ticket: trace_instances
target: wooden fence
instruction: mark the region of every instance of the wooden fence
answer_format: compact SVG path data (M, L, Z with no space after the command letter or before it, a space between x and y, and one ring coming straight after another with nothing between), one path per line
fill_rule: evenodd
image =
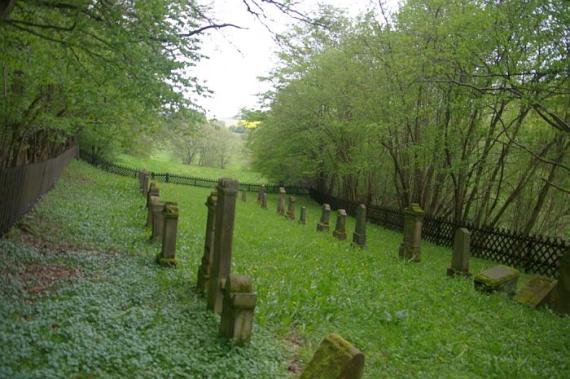
M570 250L570 243L566 240L538 235L527 235L501 228L478 226L472 223L457 224L449 220L437 217L425 216L422 231L422 238L437 245L448 247L452 247L455 228L464 227L471 231L471 252L473 256L478 257L513 266L527 273L534 273L556 278L558 273L560 257ZM399 231L403 230L404 216L401 210L371 205L367 209L367 217L370 222L381 225L387 228ZM345 209L349 215L354 215L356 208L360 203L337 198L311 190L309 195L320 204L328 203L332 209Z
M39 198L53 187L59 178L61 173L73 158L77 157L78 153L77 147L72 147L56 157L45 161L27 165L13 167L4 169L0 169L0 236L5 233L36 203Z
M163 173L149 172L152 180L161 182L209 188L213 188L217 185L218 181L214 179L198 177L176 175L169 173ZM136 178L141 169L127 167L115 164L86 151L80 150L80 157L81 159L101 169L116 174ZM304 187L283 185L286 189L288 194L293 194L297 195L308 194L309 189ZM258 192L261 188L261 184L240 183L240 190L251 192ZM266 193L278 193L281 185L275 184L265 184Z

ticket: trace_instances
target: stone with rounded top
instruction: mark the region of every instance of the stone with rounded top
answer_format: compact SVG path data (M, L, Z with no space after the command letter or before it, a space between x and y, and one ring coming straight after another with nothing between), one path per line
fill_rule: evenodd
M301 209L299 221L299 223L305 225L306 223L306 207L304 206L302 206Z
M289 199L287 214L287 217L291 220L295 220L295 213L296 203L296 199L294 196L290 196Z
M253 291L252 281L250 277L236 274L230 274L222 281L223 287L223 306L221 315L220 332L222 336L231 340L232 344L237 345L244 345L249 343L252 334L254 310L256 305L256 295Z
M411 262L420 262L421 258L421 235L423 222L424 212L417 203L411 203L404 211L404 220L403 241L400 246L399 252L399 256L404 259Z
M356 210L356 219L355 230L353 234L353 246L363 247L362 248L366 246L366 207L364 204L360 204Z
M446 272L450 276L457 276L470 277L469 269L470 249L470 238L471 234L467 228L457 228L454 234L453 249L451 265Z
M321 216L320 221L317 225L317 231L329 231L330 225L330 215L331 209L329 204L324 203L322 206L322 212Z
M333 232L333 236L339 240L346 240L347 237L346 232L346 219L347 215L345 210L340 208L337 212L337 216L335 229Z

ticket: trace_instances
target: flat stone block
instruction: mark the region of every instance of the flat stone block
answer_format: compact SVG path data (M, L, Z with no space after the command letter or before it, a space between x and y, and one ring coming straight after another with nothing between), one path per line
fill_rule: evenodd
M315 354L301 375L299 379L358 379L362 378L364 367L364 354L347 341L337 334L331 334L324 339Z
M557 285L558 281L550 278L540 276L536 276L531 279L524 288L523 288L515 295L513 299L518 302L536 308L546 304L550 295Z
M512 296L515 294L519 276L519 272L515 269L504 265L498 265L485 270L476 275L474 279L474 283L475 289L481 292L490 293L499 291L507 293L507 295Z

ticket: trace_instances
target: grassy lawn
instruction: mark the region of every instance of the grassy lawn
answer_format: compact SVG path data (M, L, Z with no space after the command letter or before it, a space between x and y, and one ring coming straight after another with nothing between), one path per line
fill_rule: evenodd
M224 169L213 167L204 167L194 164L190 165L184 164L167 152L163 151L156 151L149 159L136 157L124 154L117 156L115 163L128 167L137 168L144 168L150 171L160 173L168 173L186 176L193 176L205 178L216 179L220 177L230 177L238 179L243 183L258 184L269 183L264 177L258 173L250 170L245 160L236 158Z
M233 272L252 276L258 296L254 336L250 347L233 349L217 337L218 317L205 311L205 302L192 292L202 253L208 190L184 186L160 184L162 199L179 202L178 269L158 269L153 260L160 248L147 242L149 232L144 230L144 199L137 192L137 180L104 173L80 162L73 162L55 189L47 195L25 222L39 237L16 231L9 240L0 240L1 319L0 328L0 377L160 377L177 376L229 378L265 378L292 377L287 366L304 366L326 333L337 332L357 346L366 356L365 378L421 377L510 378L570 378L570 318L561 318L546 310L536 311L516 304L500 295L485 296L475 292L471 281L447 278L445 271L450 261L450 250L423 242L421 263L404 263L397 256L401 234L369 224L367 250L352 249L349 242L337 242L330 233L316 233L315 228L321 208L308 198L298 198L298 206L308 206L308 225L301 225L276 215L276 196L269 195L269 210L259 209L251 192L246 203L238 200L233 251ZM472 258L471 269L474 273L494 263ZM347 224L350 239L355 220L349 217Z

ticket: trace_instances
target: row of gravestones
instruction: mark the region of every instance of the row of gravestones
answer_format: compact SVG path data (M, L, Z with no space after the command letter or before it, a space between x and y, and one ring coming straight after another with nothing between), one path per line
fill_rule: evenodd
M504 292L518 302L536 308L547 305L557 313L570 315L570 251L561 257L558 280L540 276L533 276L524 287L517 293L517 284L520 273L514 268L502 265L495 266L478 273L474 278L474 286L476 290L486 293ZM418 204L413 203L404 211L404 236L399 253L401 257L413 262L419 262L421 255L421 235L424 213ZM447 271L448 276L461 276L467 278L471 277L469 270L470 248L470 238L471 234L467 228L457 228L454 235L453 250L451 264Z
M208 212L205 250L198 276L198 283L197 287L200 292L207 295L207 308L221 315L220 334L229 339L236 345L243 345L249 342L252 330L254 309L256 304L256 296L252 289L251 278L230 273L231 261L231 250L235 209L235 200L238 186L237 181L221 179L217 186L217 190L207 200ZM148 173L143 171L139 173L139 185L141 193L146 196L148 212L146 225L151 228L151 242L162 242L162 249L156 260L160 265L169 267L176 266L176 241L178 214L178 209L176 203L162 201L156 183L150 181Z

